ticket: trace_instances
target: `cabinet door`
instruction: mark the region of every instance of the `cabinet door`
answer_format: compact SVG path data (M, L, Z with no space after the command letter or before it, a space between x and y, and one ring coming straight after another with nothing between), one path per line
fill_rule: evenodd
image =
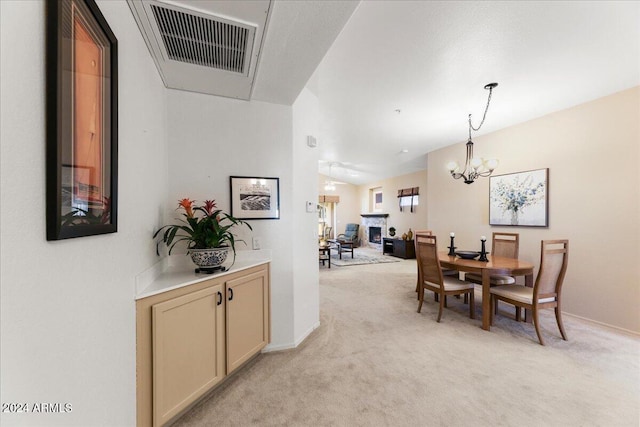
M225 376L224 353L224 287L220 284L164 302L152 306L153 372L153 426L160 426L168 421L206 392Z
M226 308L227 332L227 373L230 373L266 346L269 341L269 282L267 269L227 282L227 304Z

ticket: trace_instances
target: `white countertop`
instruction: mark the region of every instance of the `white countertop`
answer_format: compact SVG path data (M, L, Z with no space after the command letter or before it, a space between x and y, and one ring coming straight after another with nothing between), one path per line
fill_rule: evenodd
M135 299L137 300L168 291L210 279L223 276L263 264L271 262L271 250L247 250L237 252L235 263L231 267L232 253L229 260L223 264L229 270L212 274L203 274L195 273L195 266L188 255L183 254L167 256L160 262L136 277L136 292Z

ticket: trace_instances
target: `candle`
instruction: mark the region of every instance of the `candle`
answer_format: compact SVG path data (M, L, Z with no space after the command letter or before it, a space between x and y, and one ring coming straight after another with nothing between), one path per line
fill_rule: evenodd
M486 241L486 237L485 236L481 236L481 241Z
M450 237L455 237L455 233L453 232L451 232L450 235Z

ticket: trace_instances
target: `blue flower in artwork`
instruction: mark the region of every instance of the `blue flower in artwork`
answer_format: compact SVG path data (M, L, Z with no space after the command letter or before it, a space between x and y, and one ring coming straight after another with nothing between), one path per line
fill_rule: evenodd
M504 212L508 211L515 212L521 212L525 207L533 205L545 198L545 187L544 182L533 183L533 176L530 174L521 180L521 175L517 175L512 181L502 180L498 181L492 190L491 197L492 201L496 203Z

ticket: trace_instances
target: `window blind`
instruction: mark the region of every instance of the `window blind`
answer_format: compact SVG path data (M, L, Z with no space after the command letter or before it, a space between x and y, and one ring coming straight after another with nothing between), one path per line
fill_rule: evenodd
M405 198L410 198L410 212L414 213L414 199L417 206L417 197L414 197L419 195L419 187L412 187L398 190L399 208L402 213L404 205L403 200Z

